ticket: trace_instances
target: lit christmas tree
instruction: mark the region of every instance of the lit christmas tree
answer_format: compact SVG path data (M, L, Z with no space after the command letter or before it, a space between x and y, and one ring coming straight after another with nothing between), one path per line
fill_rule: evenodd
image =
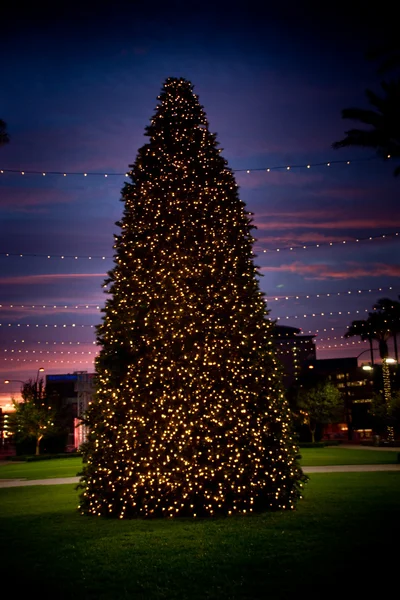
M150 141L141 148L123 191L124 211L120 225L121 233L115 239L115 265L105 285L109 294L97 335L101 350L96 365L98 389L86 419L91 431L87 463L82 480L81 511L88 514L123 517L230 515L281 508L294 509L304 477L295 459L296 449L290 434L288 408L282 392L279 369L272 350L271 326L253 260L251 213L246 212L231 170L217 148L216 136L209 132L206 116L189 80L170 78L165 82L154 116L146 131Z

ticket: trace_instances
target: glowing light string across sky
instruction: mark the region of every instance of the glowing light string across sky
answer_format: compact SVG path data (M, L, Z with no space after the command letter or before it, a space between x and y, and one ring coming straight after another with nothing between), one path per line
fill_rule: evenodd
M283 301L303 299L310 299L319 298L324 299L330 297L355 295L359 295L365 293L376 293L384 291L390 291L394 289L393 286L382 286L382 287L363 289L357 289L334 292L323 292L311 294L301 294L297 295L293 294L289 294L284 296L266 296L266 302L277 301ZM17 304L12 302L9 304L0 304L0 309L11 309L22 308L27 310L34 309L46 309L50 310L59 309L73 310L92 309L101 310L101 305L97 303L86 303L69 305L41 304Z
M334 160L329 160L316 163L287 164L283 165L255 168L227 169L232 172L244 172L248 174L255 172L288 171L295 169L309 169L313 167L330 167L334 165L344 164L349 165L355 163L369 162L375 160L380 157L373 156L365 158ZM84 176L82 177L94 176L108 178L117 177L128 177L133 171L115 172L91 172L62 170L58 171L51 171L44 169L39 170L23 169L14 169L4 168L0 170L0 174L29 175L38 175L45 176L54 175L66 177L69 176ZM387 160L391 157L387 155Z
M58 329L67 328L95 328L97 325L81 324L49 324L27 323L11 322L13 323L0 323L0 327L12 327L53 328L60 328ZM292 315L279 317L274 317L274 320L276 320L306 318L314 317L340 315L351 315L371 312L371 309L361 309L363 310L342 311L328 311L317 313L312 313L296 315Z
M339 241L323 242L316 244L307 244L287 246L283 246L279 248L265 248L257 243L254 247L255 252L267 253L278 252L287 250L291 251L338 246L348 244L389 239L400 239L400 232L379 234L361 238L351 238ZM8 252L0 252L0 257L9 258L35 258L58 259L90 260L97 259L104 260L113 259L113 256L97 255L70 255L65 253L61 254L28 253Z

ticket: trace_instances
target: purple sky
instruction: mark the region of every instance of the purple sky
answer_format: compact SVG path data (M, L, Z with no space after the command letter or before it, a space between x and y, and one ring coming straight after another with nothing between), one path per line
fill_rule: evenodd
M51 373L93 369L94 329L104 297L101 287L105 273L111 266L114 223L121 215L120 191L124 177L111 174L125 172L144 140L143 131L152 115L162 83L170 75L191 79L231 169L248 169L369 158L374 153L367 150L331 150L331 142L341 139L351 124L341 120L341 108L364 105L364 88L379 89L374 65L364 60L364 53L378 30L339 10L297 9L298 3L285 2L285 13L267 3L263 12L248 3L218 3L218 8L187 8L175 1L161 9L153 2L151 12L116 1L108 11L100 1L95 10L69 7L60 18L38 8L21 16L9 9L1 48L2 76L0 115L7 123L12 143L0 149L0 169L100 173L104 175L26 175L3 173L0 177L0 377L14 379L35 377L39 366ZM399 188L391 162L367 161L279 171L237 172L241 196L255 216L258 257L256 261L264 275L260 284L270 300L271 317L317 335L318 358L356 356L367 346L341 338L351 320L364 317L378 298L400 294L400 236L389 235L400 231ZM19 389L18 382L7 387L0 383L0 402ZM388 234L387 238L356 243L348 240ZM49 255L53 258L8 256L4 253ZM283 248L301 244L308 248L292 251ZM53 256L79 256L62 259Z

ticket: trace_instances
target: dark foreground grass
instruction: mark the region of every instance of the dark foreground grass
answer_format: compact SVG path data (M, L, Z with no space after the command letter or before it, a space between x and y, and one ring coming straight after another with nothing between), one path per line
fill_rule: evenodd
M305 491L305 497L294 512L198 521L186 520L122 521L80 516L75 510L77 494L71 485L6 489L0 490L0 546L2 581L11 583L13 598L31 597L34 590L42 600L51 598L81 600L157 599L280 600L294 598L360 598L386 594L397 582L399 525L398 510L400 490L400 473L325 474L313 475Z
M344 449L336 447L315 448L300 448L301 460L301 466L345 465L360 464L392 464L397 462L398 453L394 451L386 451L355 449ZM0 479L10 479L14 478L27 479L41 479L61 477L75 477L82 469L82 459L79 457L64 459L54 459L46 461L16 463L10 462L7 464L0 465Z

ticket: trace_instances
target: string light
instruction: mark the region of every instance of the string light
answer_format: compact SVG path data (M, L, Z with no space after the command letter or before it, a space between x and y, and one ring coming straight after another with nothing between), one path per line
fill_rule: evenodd
M91 355L95 355L99 352L71 351L48 350L44 350L10 349L3 349L3 352L10 353L10 354L15 353L21 353L46 354L51 354L82 355L86 354Z
M335 344L325 345L317 345L318 350L322 349L335 348L340 348L359 345L362 342L358 341L353 341L355 342L344 342Z
M312 167L323 167L344 164L349 165L353 163L369 162L377 159L376 155L366 158L360 158L349 160L343 160L325 161L313 163L302 163L298 164L273 166L258 168L250 168L230 169L230 171L238 173L245 172L248 174L255 172L288 171L294 169L309 169ZM23 171L20 169L10 169L4 168L0 170L0 174L29 175L40 175L44 176L48 175L69 176L79 176L113 177L129 177L133 171L112 173L112 172L97 172L65 171L32 170L27 169Z
M331 297L341 296L345 297L351 295L357 295L365 293L374 293L381 292L385 290L394 290L393 286L383 286L375 288L356 289L334 292L322 292L311 294L288 294L284 296L270 296L266 297L266 302L296 300L300 299L304 300L318 298L324 299ZM92 309L101 310L103 306L93 303L72 304L67 305L63 304L19 304L13 302L9 304L0 304L0 309L13 309L22 308L27 310L34 309L40 309L57 310L61 309L72 310L88 310Z
M70 328L68 327L75 328L92 328L92 329L96 327L96 325L82 324L48 324L22 323L14 322L12 323L0 323L0 327L23 327L42 328L40 327L47 328Z
M389 419L391 415L392 411L391 381L389 365L386 356L382 361L383 390L383 394L385 402L386 413L386 417ZM389 442L394 442L394 428L389 422L386 427L387 431L387 438Z
M383 287L364 289L357 289L335 292L322 292L311 294L297 294L299 295L292 294L288 294L284 296L267 296L267 302L274 301L285 301L295 299L305 299L322 298L340 296L354 295L366 293L372 293L380 292L384 290L393 290L393 286L381 286Z
M395 232L393 233L389 233L379 234L371 236L359 238L352 238L341 240L322 242L313 244L311 243L304 245L290 245L272 249L264 248L259 245L255 245L255 250L262 253L269 253L285 251L289 250L294 252L300 250L307 250L319 248L333 247L333 246L337 247L346 244L359 243L386 239L391 240L400 237L400 232Z
M400 239L400 232L395 232L391 233L386 233L360 238L351 238L339 241L322 242L317 244L283 246L279 248L265 248L258 244L253 247L257 252L266 253L280 252L288 250L294 252L298 250L309 250L318 248L335 247L347 244L376 241L385 239L392 240L396 238ZM95 259L104 260L112 260L113 256L97 255L82 255L33 253L7 252L0 252L0 256L7 258L37 258L56 259L91 260Z
M18 308L31 309L58 309L77 310L88 309L88 310L92 309L101 310L101 306L98 304L86 304L64 305L57 305L49 304L45 305L39 304L32 305L28 304L20 304L12 303L8 305L0 304L0 309L14 309Z
M362 309L364 310L342 311L329 311L317 313L312 313L296 315L292 315L280 317L276 317L276 320L291 319L306 318L319 317L323 316L325 317L337 315L351 315L365 313L369 313L371 309Z
M113 258L112 256L90 255L80 256L76 255L60 254L49 254L27 253L18 253L4 252L0 252L0 256L8 258L16 257L21 258L33 258L60 259L68 259L81 260L83 259L88 260L97 259L104 260Z
M31 344L58 345L95 345L97 342L89 340L83 341L63 341L57 340L59 341L50 340L52 341L46 340L24 340L26 339L18 340L15 339L10 341L13 343L27 343Z
M330 351L335 350L342 350L343 352L343 348L339 343L338 345L334 345L318 346L317 348L318 352ZM356 350L359 351L359 349Z
M83 364L92 366L94 361L82 361L74 359L73 361L67 360L52 360L45 357L41 357L40 359L20 358L16 358L2 357L1 360L9 362L30 363L34 362L37 363L42 362L46 364L68 364L72 365L79 364Z
M342 332L343 328L341 327L327 327L329 328L324 328L320 330L318 329L306 331L303 333L312 334L317 334L321 332L336 331L340 329ZM347 328L350 326L346 325L345 329L349 329Z
M365 309L346 311L330 311L302 314L282 316L274 317L275 320L306 318L325 316L325 317L337 315L350 315L373 312L377 310L375 308L369 309L365 308ZM49 324L27 323L22 323L15 322L11 323L0 323L0 327L10 327L14 326L21 327L29 327L36 328L40 327L51 328L66 328L70 327L75 328L81 328L85 327L90 328L95 328L97 325L81 324Z

